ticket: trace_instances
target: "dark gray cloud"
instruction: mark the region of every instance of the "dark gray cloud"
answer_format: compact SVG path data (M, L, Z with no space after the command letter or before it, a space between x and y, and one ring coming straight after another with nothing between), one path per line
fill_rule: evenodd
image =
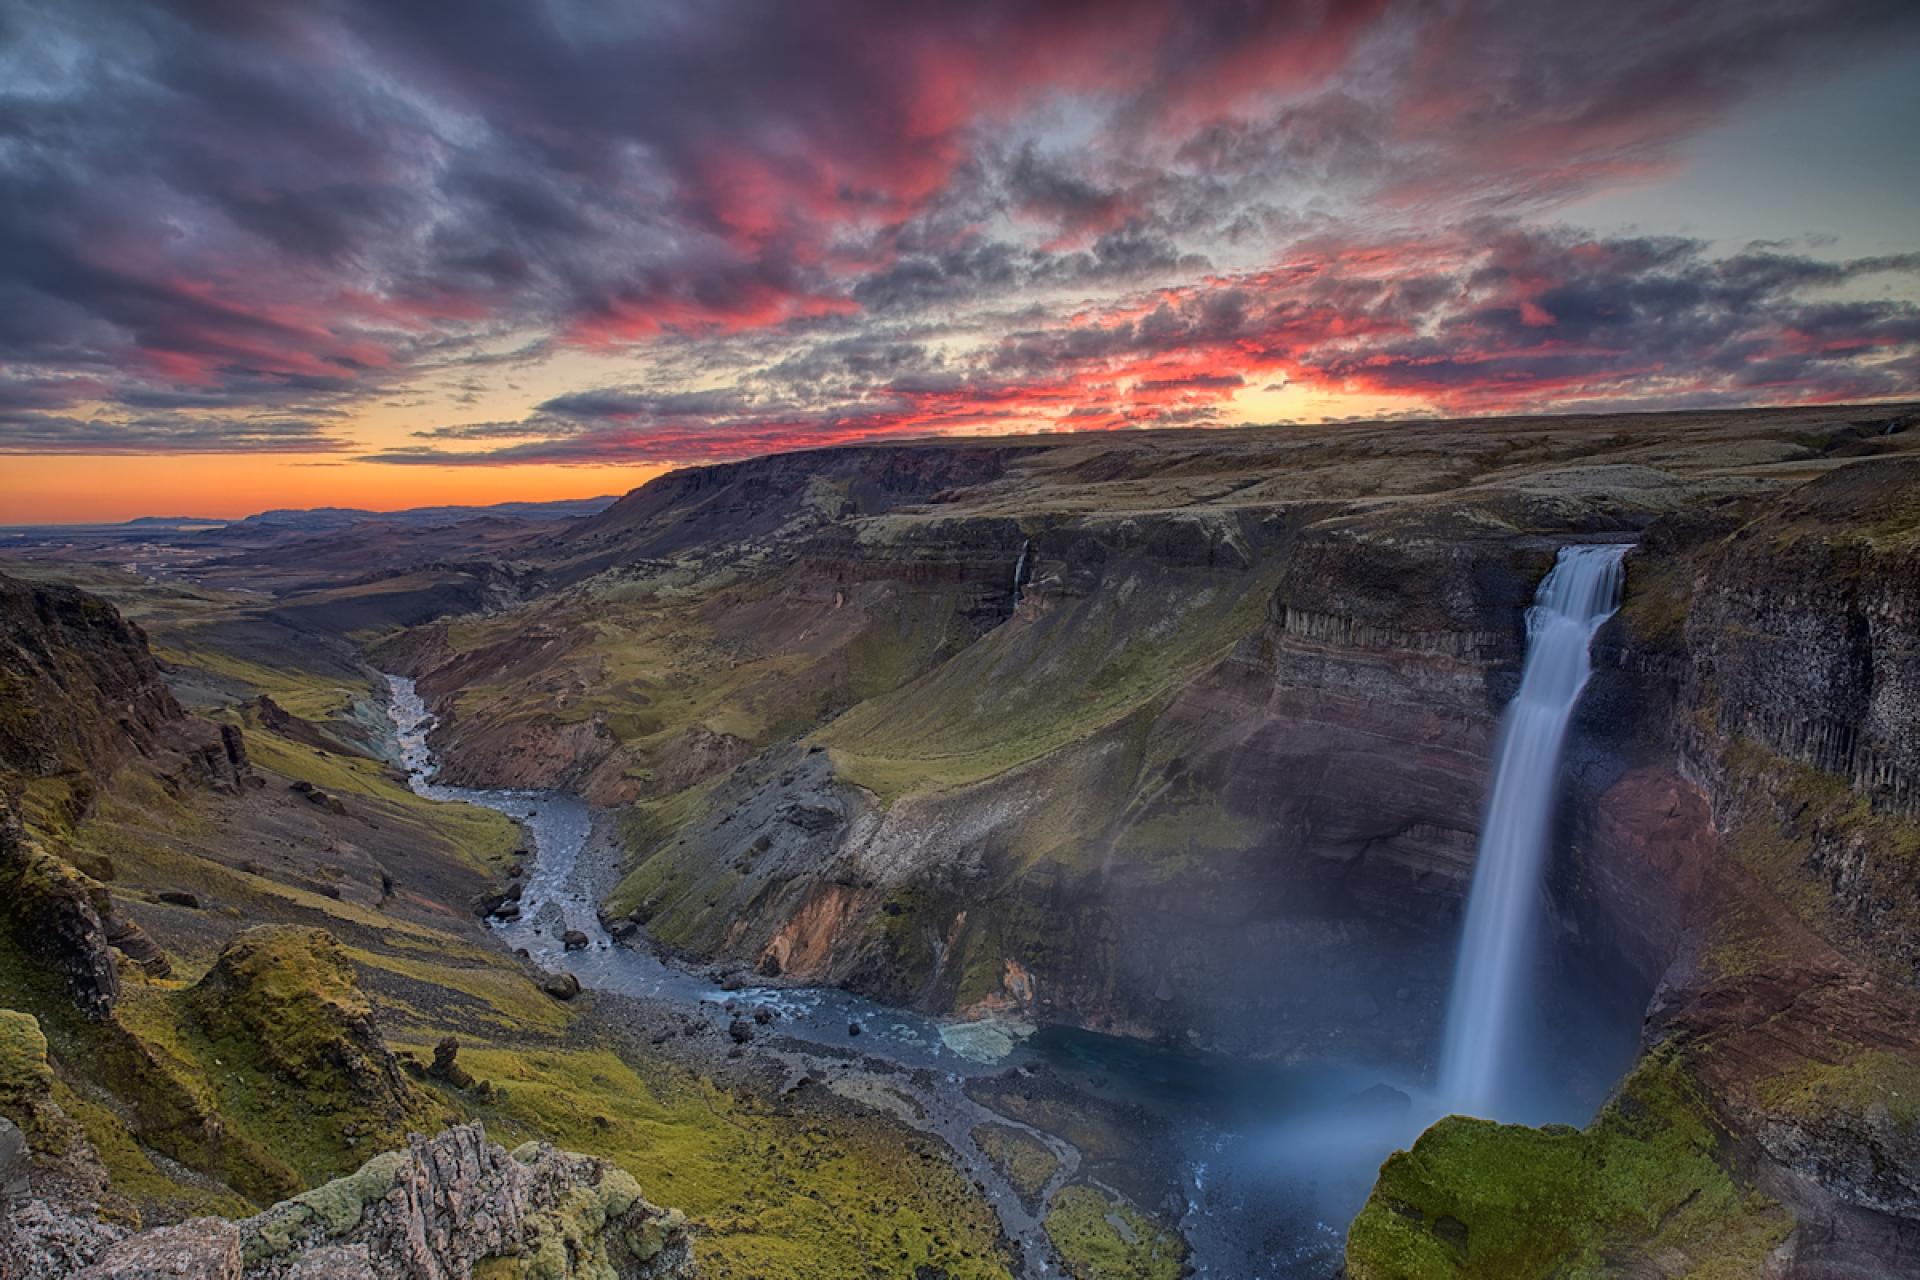
M1756 93L1915 36L1920 10L1896 0L1773 0L1695 4L1278 0L1270 4L1103 0L903 6L888 0L607 5L581 0L335 0L301 7L193 0L12 0L0 33L0 403L74 419L72 440L94 448L117 422L124 447L195 433L271 450L297 435L258 429L262 414L328 435L334 414L416 392L425 370L530 362L563 346L649 351L657 382L620 422L778 422L827 434L893 416L898 430L979 421L1014 375L1038 379L1031 398L1052 405L1049 378L1186 344L1225 356L1224 335L1256 329L1250 367L1325 334L1334 314L1389 361L1431 348L1436 369L1474 365L1472 342L1517 342L1545 310L1568 341L1632 330L1631 350L1705 351L1700 377L1722 378L1721 357L1757 300L1802 300L1882 270L1756 250L1703 269L1690 241L1619 245L1614 277L1575 273L1517 303L1501 288L1529 265L1483 254L1474 269L1411 261L1403 278L1249 278L1327 238L1389 254L1403 238L1528 217L1671 160L1676 145ZM1904 314L1816 310L1798 316L1835 325L1842 346L1791 355L1771 347L1757 392L1828 376L1830 393L1892 378ZM608 417L587 391L540 406L536 424L557 437ZM426 441L503 439L515 424L421 427ZM1086 320L1160 289L1172 291L1120 327ZM971 408L912 388L945 377L986 398ZM685 391L724 374L743 383L733 402ZM1358 345L1304 369L1366 368Z

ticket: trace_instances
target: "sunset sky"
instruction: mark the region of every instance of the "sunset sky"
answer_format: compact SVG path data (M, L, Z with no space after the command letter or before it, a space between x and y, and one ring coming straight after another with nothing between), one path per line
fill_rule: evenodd
M1425 415L1920 398L1920 4L1789 0L1272 3L488 0L0 1L0 524L329 504L380 507L617 493L670 466L778 449L906 435L1272 422Z

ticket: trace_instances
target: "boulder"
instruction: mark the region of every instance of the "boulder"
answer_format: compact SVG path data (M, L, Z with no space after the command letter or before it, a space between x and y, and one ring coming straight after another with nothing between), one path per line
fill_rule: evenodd
M552 997L564 1001L570 1000L579 994L582 988L578 979L571 973L560 972L545 974L541 980L541 989Z
M590 944L590 938L582 931L574 929L567 929L561 935L564 948L569 951L586 949Z
M108 942L152 977L163 978L171 975L171 964L166 954L137 923L123 916L114 914L106 916L104 923Z
M94 1263L78 1273L74 1280L242 1280L241 1230L233 1223L219 1218L203 1218L130 1236L107 1248Z
M425 1075L429 1078L441 1081L459 1089L470 1089L475 1083L474 1077L457 1063L457 1057L460 1045L455 1037L446 1037L436 1046L431 1064L425 1068Z

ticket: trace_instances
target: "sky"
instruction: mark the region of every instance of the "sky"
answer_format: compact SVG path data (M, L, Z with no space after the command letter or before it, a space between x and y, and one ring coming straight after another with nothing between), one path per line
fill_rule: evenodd
M1466 415L1920 399L1920 4L1884 0L1489 0L946 2L927 0L310 0L0 0L0 524L346 504L379 508L617 493L671 467L777 450L906 436L1193 426Z

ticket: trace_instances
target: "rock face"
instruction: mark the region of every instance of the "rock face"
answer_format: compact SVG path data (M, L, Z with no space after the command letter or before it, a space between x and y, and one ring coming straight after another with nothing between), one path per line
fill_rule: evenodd
M76 1005L90 1017L104 1018L120 993L120 977L113 958L110 934L101 914L112 911L106 889L40 847L25 831L0 794L0 897L8 906L0 923L10 927L14 938L25 953L41 959L64 978Z
M1738 1273L1799 1280L1920 1274L1920 1147L1913 1099L1920 1094L1920 911L1920 827L1913 802L1920 684L1920 463L1889 457L1837 468L1780 496L1658 522L1629 559L1628 604L1596 643L1597 670L1575 734L1566 848L1552 887L1565 921L1653 991L1645 1026L1650 1058L1704 1108L1705 1137L1692 1145L1715 1155L1716 1166L1673 1184L1673 1191L1735 1192L1746 1227L1689 1239L1671 1228L1705 1200L1675 1205L1672 1219L1570 1215L1602 1229L1567 1238L1511 1274L1560 1274L1597 1248L1623 1269L1635 1257L1661 1275L1746 1254ZM1548 1178L1531 1190L1501 1184L1549 1141L1531 1129L1481 1135L1437 1128L1386 1170L1348 1250L1352 1275L1477 1275L1473 1239L1542 1242L1543 1203L1569 1191L1568 1179ZM1664 1173L1663 1132L1633 1134L1604 1120L1584 1141L1605 1137L1621 1148L1607 1159ZM1457 1240L1437 1230L1435 1212L1447 1213Z
M413 1137L407 1149L376 1156L358 1170L240 1222L200 1219L82 1248L88 1259L56 1259L19 1277L47 1280L375 1280L464 1280L486 1263L488 1276L567 1280L691 1280L695 1275L685 1218L646 1202L632 1176L601 1161L529 1143L510 1154L487 1139L478 1124L452 1128L431 1139Z
M621 915L636 909L656 939L787 977L838 983L936 1011L1013 1005L1054 1020L1256 1051L1280 1034L1309 1037L1336 1028L1387 1049L1419 1039L1446 976L1445 934L1469 871L1497 714L1521 653L1523 607L1551 555L1545 541L1433 537L1387 525L1318 523L1308 513L1287 517L1085 519L1031 538L1031 572L1018 611L925 677L853 710L821 731L826 751L774 750L735 771L700 815L651 852L610 905ZM877 793L900 768L945 777L947 785L892 797ZM1355 1019L1355 1008L1397 1005L1394 1019Z
M432 1140L413 1138L407 1150L377 1157L355 1172L238 1224L247 1280L303 1280L355 1276L387 1280L469 1275L478 1262L506 1259L504 1275L609 1280L657 1280L695 1275L684 1216L646 1202L631 1175L598 1160L531 1143L510 1153L488 1141L479 1125L451 1128Z
M130 753L157 750L183 715L147 649L144 635L105 601L70 587L28 583L0 574L0 771L41 778L69 772L108 773Z

